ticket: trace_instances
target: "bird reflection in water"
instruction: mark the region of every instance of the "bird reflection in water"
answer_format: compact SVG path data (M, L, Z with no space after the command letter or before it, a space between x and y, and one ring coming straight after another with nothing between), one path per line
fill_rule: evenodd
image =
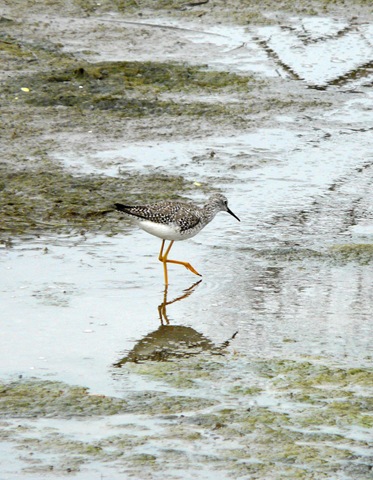
M167 306L184 299L190 296L198 285L203 280L200 280L184 291L182 295L170 301L167 298L168 290L166 285L163 296L163 301L158 307L158 311L161 324L156 330L150 333L138 341L130 352L120 360L114 364L114 367L120 367L128 362L139 363L147 361L166 361L178 358L182 358L194 356L206 351L216 355L223 355L225 350L238 332L236 332L227 340L219 344L215 344L208 338L191 327L179 325L171 325L166 311Z
M180 301L190 296L198 285L203 281L199 280L200 281L195 282L192 286L184 290L182 295L168 302L168 285L165 285L163 298L163 302L158 306L158 310L160 321L163 326L164 322L169 325L169 320L167 316L166 307L178 301Z

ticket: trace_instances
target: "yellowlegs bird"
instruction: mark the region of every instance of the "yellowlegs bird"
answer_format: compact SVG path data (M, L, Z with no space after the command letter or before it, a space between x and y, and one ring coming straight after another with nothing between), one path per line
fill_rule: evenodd
M158 259L163 262L165 285L168 285L168 280L167 263L179 264L184 266L194 274L201 276L188 262L168 259L169 253L174 242L191 238L201 231L208 223L210 223L218 212L223 211L227 212L240 221L240 220L228 207L228 202L225 196L221 194L214 194L203 207L181 202L173 201L164 201L156 203L139 206L131 206L115 203L116 209L135 219L140 228L149 233L162 239L162 243ZM165 242L167 239L170 243L164 253Z

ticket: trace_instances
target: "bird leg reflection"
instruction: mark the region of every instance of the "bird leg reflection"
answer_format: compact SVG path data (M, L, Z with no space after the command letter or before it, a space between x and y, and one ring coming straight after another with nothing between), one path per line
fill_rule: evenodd
M163 263L165 284L167 287L168 283L168 278L167 263L179 264L182 265L193 273L199 276L203 276L202 275L198 273L190 263L176 260L170 260L168 259L168 255L174 242L173 240L171 241L167 248L165 253L163 254L164 247L165 243L165 240L162 240L162 243L158 259Z
M196 287L202 280L202 279L195 283L190 287L182 292L184 293L171 301L167 301L168 288L167 283L164 290L163 302L158 306L158 311L160 320L162 325L164 325L164 320L167 325L170 323L168 318L167 316L166 307L171 304L184 299L191 295Z

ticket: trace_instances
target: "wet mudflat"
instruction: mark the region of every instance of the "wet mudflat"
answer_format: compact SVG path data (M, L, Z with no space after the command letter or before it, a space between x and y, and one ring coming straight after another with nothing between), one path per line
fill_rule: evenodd
M0 474L7 479L74 478L78 479L111 478L368 479L372 476L372 437L373 177L372 136L373 115L372 72L373 50L372 12L368 2L335 3L311 2L296 7L283 3L281 12L269 5L233 4L160 4L158 11L148 2L122 3L114 12L107 3L73 2L62 13L56 1L41 9L30 2L20 15L16 4L1 8L2 99L1 224L1 270L2 340L0 344ZM222 213L195 238L174 245L172 257L190 262L203 275L202 281L179 265L169 267L170 287L164 289L162 267L157 258L161 241L138 230L112 210L113 202L133 203L180 197L200 204L214 191L224 192L241 223Z

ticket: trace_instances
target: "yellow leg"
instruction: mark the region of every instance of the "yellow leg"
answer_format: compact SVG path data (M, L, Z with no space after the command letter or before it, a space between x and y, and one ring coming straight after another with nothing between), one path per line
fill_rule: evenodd
M159 258L158 256L159 261L163 262L164 274L165 285L167 286L168 284L168 273L167 268L166 261L165 261L167 257L165 256L163 256L163 251L165 243L165 240L162 240L161 251L160 249ZM169 250L169 248L168 248L166 254ZM170 246L172 245L172 241L170 245Z
M163 262L164 270L165 285L168 285L168 280L167 263L179 264L182 265L193 273L199 276L203 276L202 275L198 273L190 263L176 260L170 260L168 259L168 255L174 242L175 241L171 241L164 255L163 252L164 247L165 243L165 240L162 240L162 243L160 253L158 259Z

